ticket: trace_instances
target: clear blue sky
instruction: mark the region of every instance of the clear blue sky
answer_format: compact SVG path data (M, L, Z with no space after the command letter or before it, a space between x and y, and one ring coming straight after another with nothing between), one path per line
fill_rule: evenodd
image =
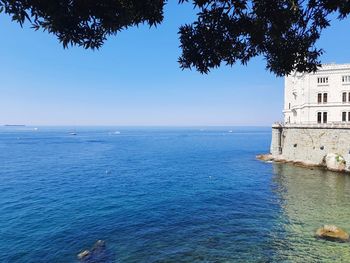
M262 58L255 59L246 66L223 67L213 71L208 75L202 75L194 71L181 71L176 61L180 53L179 42L177 34L179 25L194 20L192 7L188 5L177 5L175 0L166 6L164 23L157 28L150 29L146 26L127 30L114 37L110 37L100 51L91 51L76 47L64 50L54 36L41 32L35 32L27 27L23 29L3 14L0 15L0 60L0 124L55 125L231 125L269 125L273 122L282 118L283 88L283 78L277 78L265 70L265 64ZM350 63L350 23L349 19L341 22L335 22L331 28L325 31L319 43L326 51L322 62Z

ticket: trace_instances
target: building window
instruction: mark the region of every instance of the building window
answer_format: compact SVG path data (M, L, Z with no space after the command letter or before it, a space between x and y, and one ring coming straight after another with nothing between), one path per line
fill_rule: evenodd
M317 114L317 123L322 123L322 114L323 113L319 112Z
M328 82L328 77L318 77L317 79L317 83L320 84L327 84Z
M327 112L323 112L323 123L327 123L327 114L328 116Z
M343 103L350 102L350 92L346 93L348 92L342 92L342 101Z
M328 99L328 94L326 93L318 93L317 96L317 100L318 104L323 103L321 102L326 103L327 103Z
M342 83L350 83L350 76L349 75L347 76L342 76Z
M289 110L291 107L291 103L288 104Z
M350 112L342 112L342 122L350 122Z
M325 93L323 95L323 103L327 103L328 95L329 94Z
M345 103L347 99L347 94L348 93L344 92L342 94L342 102Z
M318 112L317 115L317 123L327 123L328 119L328 113L326 112Z
M345 122L346 122L347 112L342 112L342 121Z

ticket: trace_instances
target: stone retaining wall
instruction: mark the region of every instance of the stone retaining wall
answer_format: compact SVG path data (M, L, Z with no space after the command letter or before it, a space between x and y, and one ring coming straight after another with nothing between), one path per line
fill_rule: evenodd
M281 159L292 162L299 162L311 165L325 165L325 158L327 154L334 154L338 155L344 159L346 163L346 170L350 171L350 128L334 127L310 127L306 126L302 127L285 126L279 125L273 125L272 130L271 153L274 158Z

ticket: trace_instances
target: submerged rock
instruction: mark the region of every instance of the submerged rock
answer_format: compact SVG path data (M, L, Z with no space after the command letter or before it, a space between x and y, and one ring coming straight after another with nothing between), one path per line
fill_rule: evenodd
M91 253L90 252L89 250L85 250L81 252L77 255L77 256L79 260L83 260L89 257Z
M262 155L257 155L256 158L263 161L273 161L274 159L274 157L270 154L260 154Z
M333 153L330 153L326 155L324 159L327 169L334 171L345 171L346 167L346 163L345 159L341 155Z
M106 247L106 242L102 240L100 240L96 241L96 242L92 248L92 251L96 252L97 251L104 250Z
M112 253L108 252L106 248L106 242L102 240L98 240L93 246L90 250L85 250L78 254L77 256L80 262L85 263L103 263L112 262Z
M344 242L349 241L349 235L347 232L340 228L334 225L324 225L323 227L319 228L316 232L316 236L319 238L325 239L327 240Z

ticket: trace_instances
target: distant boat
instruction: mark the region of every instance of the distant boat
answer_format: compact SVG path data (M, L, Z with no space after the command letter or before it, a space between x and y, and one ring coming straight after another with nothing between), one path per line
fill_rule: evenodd
M27 125L17 124L6 124L3 126L10 127L24 127Z
M233 130L230 130L227 132L232 133L233 133Z
M74 136L78 134L74 132L70 132L69 134Z
M119 131L115 131L114 134L121 134L121 132Z

